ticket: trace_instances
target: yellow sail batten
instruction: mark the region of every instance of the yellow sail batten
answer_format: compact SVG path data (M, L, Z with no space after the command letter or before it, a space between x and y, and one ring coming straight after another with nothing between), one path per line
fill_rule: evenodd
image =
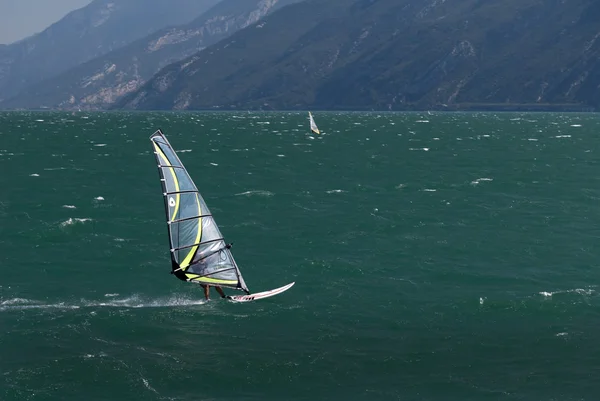
M214 284L231 285L235 286L239 282L236 280L228 280L218 279L207 277L201 277L200 275L188 274L190 273L186 274L187 279L190 281L201 283Z
M190 249L190 251L183 261L181 262L180 267L184 270L189 266L199 246L198 244ZM198 231L194 243L199 244L201 239L202 233L202 223L203 219L199 217L198 222ZM197 194L195 194L199 212L199 215L202 215L202 209Z

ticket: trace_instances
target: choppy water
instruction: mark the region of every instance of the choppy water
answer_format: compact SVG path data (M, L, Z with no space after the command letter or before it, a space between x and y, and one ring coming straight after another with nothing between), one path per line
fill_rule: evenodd
M598 330L600 319L598 244L600 215L600 121L596 114L438 113L315 113L315 120L326 136L310 138L305 113L114 113L110 114L0 113L0 400L499 400L596 400L600 395ZM215 299L205 304L200 289L171 277L161 190L148 136L162 127L204 196L234 254L251 291L265 291L296 280L296 286L284 294L254 303L234 304Z

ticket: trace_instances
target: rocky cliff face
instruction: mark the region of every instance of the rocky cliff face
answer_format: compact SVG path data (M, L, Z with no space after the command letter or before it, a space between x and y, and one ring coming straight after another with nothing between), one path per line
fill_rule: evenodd
M308 0L301 3L284 8L186 60L166 67L149 82L119 103L121 107L139 109L236 109L272 108L277 109L366 109L401 110L411 109L520 108L542 109L553 107L576 109L591 109L600 107L600 3L594 0L396 0L330 0L326 2Z
M61 73L75 66L130 43L164 27L186 23L198 16L219 0L95 0L87 6L72 12L59 21L40 33L10 45L0 47L0 101L13 96L31 85Z
M34 108L45 107L61 109L100 109L109 107L122 96L139 89L142 85L163 67L193 55L210 45L257 21L274 10L297 0L223 0L208 11L188 24L158 31L138 41L78 66L57 77L45 81L33 86L16 97L0 104L2 108Z

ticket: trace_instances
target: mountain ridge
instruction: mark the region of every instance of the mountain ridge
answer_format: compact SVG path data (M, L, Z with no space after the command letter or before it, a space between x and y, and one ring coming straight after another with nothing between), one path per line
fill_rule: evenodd
M14 96L27 87L43 80L59 74L74 66L116 49L149 34L156 29L188 22L218 0L123 0L119 1L109 0L94 0L88 5L73 11L41 32L8 45L0 46L0 101Z
M61 109L100 109L108 107L117 99L127 93L136 89L161 69L171 63L193 55L203 48L220 40L240 29L257 21L274 10L300 0L222 0L197 18L187 24L163 29L121 48L75 67L57 77L41 82L18 95L0 104L3 107L18 108L39 106Z
M406 0L332 0L326 3L309 0L279 10L262 20L260 30L255 24L210 47L193 59L166 67L144 86L121 100L115 107L130 109L323 109L367 110L457 109L488 105L492 108L546 108L597 109L600 105L600 29L596 23L600 18L600 4L591 0L574 0L567 4L560 0L430 0L426 2Z

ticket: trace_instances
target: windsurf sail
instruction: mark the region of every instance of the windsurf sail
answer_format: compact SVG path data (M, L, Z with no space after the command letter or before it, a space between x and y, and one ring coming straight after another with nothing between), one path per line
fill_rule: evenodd
M309 112L310 129L313 133L318 134L320 134L320 132L316 124L310 111Z
M149 138L152 141L164 197L166 218L167 222L172 266L172 273L182 280L200 284L215 285L237 289L250 293L230 250L231 245L227 244L205 202L187 171L162 131L158 130Z

